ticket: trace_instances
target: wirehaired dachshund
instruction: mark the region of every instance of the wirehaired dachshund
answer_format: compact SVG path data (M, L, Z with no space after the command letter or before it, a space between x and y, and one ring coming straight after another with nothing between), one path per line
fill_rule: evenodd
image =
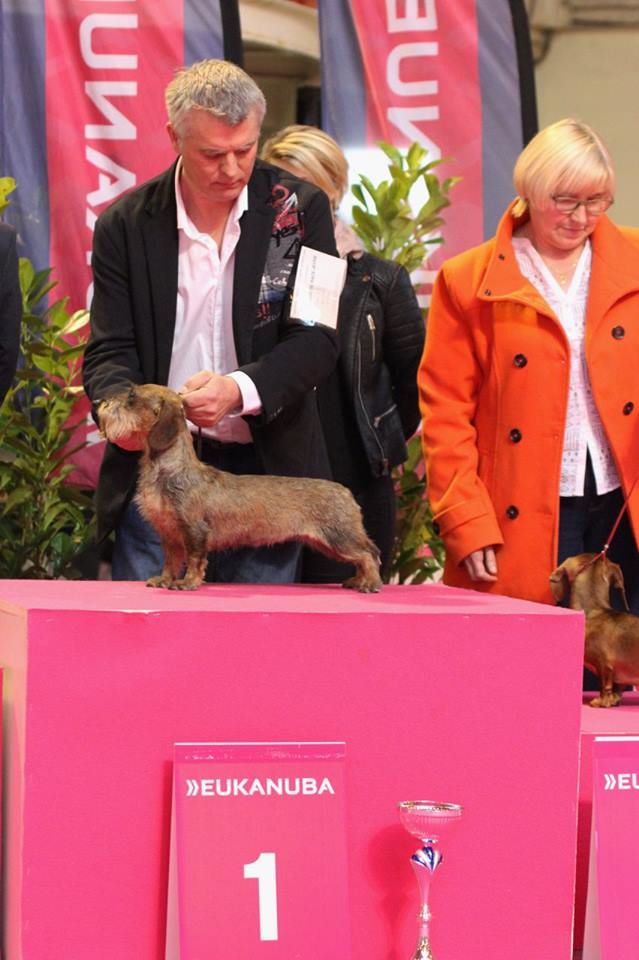
M328 480L260 475L235 475L204 464L197 458L179 394L166 387L151 384L129 386L98 405L97 413L101 431L113 443L126 440L126 447L142 451L136 497L142 515L157 529L165 555L163 572L147 581L147 586L194 591L204 580L208 552L242 546L263 546L291 540L300 541L335 559L354 565L355 573L342 586L362 592L380 591L379 552L364 530L360 509L348 488Z

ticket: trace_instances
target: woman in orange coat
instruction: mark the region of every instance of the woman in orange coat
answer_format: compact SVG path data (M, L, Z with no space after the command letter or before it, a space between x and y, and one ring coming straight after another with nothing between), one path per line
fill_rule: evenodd
M583 123L568 118L542 130L521 153L513 172L518 197L505 213L493 239L444 263L436 281L429 315L425 349L418 377L429 497L447 551L444 582L552 604L548 576L564 557L602 549L639 469L639 231L615 226L604 213L613 202L615 181L611 157L597 134ZM639 483L608 554L623 567L631 608L639 614Z

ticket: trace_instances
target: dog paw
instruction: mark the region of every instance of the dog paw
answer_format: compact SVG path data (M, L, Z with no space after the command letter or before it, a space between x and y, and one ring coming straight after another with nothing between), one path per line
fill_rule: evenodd
M610 693L601 695L589 701L589 706L595 708L607 708L619 706L621 702L621 695L614 693Z
M197 589L201 585L202 581L188 578L173 580L169 585L169 589L185 591L192 591Z
M353 576L342 583L343 588L355 590L364 593L376 593L380 591L382 585L381 580L370 580L357 576Z
M172 580L161 575L157 575L150 578L146 581L146 586L153 588L170 588Z

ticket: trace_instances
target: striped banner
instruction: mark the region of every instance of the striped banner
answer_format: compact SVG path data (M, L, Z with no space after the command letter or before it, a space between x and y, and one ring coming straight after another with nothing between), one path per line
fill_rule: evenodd
M402 149L415 140L428 149L430 159L449 158L439 169L439 176L461 176L463 180L454 188L452 205L445 213L445 257L464 250L491 235L505 206L513 196L512 169L517 154L537 128L531 51L523 0L376 0L319 0L322 67L322 114L324 127L340 142L349 158L354 179L363 171L374 180L387 176L386 159L373 145L381 139Z
M237 0L0 0L0 174L14 177L19 185L6 216L18 229L21 255L30 257L37 269L52 265L57 296L69 296L71 310L88 306L91 298L90 255L94 222L101 211L120 195L165 169L174 157L165 128L164 89L178 66L211 57L225 57L238 63L242 58ZM78 482L93 484L97 470L96 458L87 452L75 458Z
M7 217L19 230L22 254L30 257L38 269L52 264L60 293L70 296L73 309L86 305L90 296L89 254L94 220L103 208L127 190L163 170L173 158L165 128L164 88L178 66L208 57L240 58L239 18L234 0L0 0L0 31L1 53L0 174L14 176L19 185Z

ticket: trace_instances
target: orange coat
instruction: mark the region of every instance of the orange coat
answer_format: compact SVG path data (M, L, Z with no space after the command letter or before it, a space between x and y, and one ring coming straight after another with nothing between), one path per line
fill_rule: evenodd
M445 583L553 604L547 578L557 564L559 483L570 369L568 341L561 324L543 298L519 271L511 241L514 220L508 209L493 239L445 262L436 280L429 314L425 348L418 376L429 499L447 551ZM593 394L626 493L639 471L639 230L619 228L603 215L591 237L593 257L587 312L585 353ZM497 543L498 581L493 584L472 582L459 562L473 550ZM639 483L628 507L635 539L639 542Z

